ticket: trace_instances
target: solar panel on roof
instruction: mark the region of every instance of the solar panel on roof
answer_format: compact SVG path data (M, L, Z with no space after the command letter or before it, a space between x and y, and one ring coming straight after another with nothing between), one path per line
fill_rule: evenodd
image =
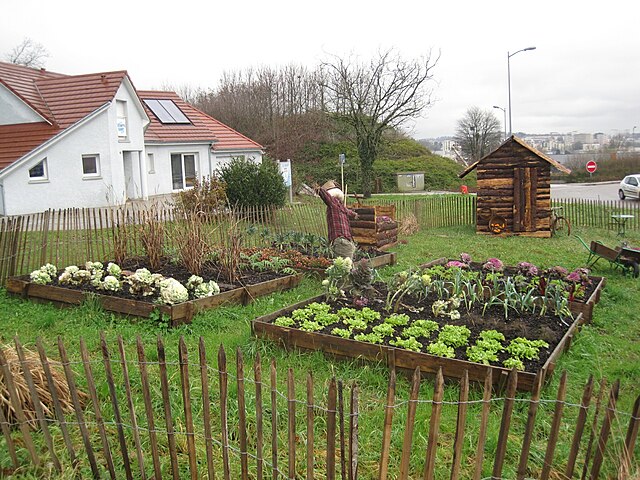
M172 100L166 99L144 99L143 101L160 121L164 124L187 124L191 123L187 117Z
M172 100L159 100L160 103L173 118L175 119L176 123L190 123L189 119L186 116Z

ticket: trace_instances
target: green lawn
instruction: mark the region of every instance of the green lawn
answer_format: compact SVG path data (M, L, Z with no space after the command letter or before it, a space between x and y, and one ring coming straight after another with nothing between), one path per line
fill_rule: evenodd
M97 371L102 372L100 332L104 333L114 359L116 381L123 408L126 404L117 357L117 337L123 338L132 377L135 404L140 425L146 425L139 377L133 364L136 359L135 340L138 334L145 345L149 361L157 360L155 346L158 335L164 339L171 368L171 394L178 431L184 430L177 358L178 340L184 336L191 362L196 363L199 337L204 339L210 364L214 367L218 347L224 344L231 371L235 372L235 350L240 349L244 353L246 378L252 377L253 357L260 352L266 386L263 394L265 402L269 401L268 382L269 360L276 359L278 375L278 390L286 394L286 372L289 367L295 371L297 398L302 401L307 372L313 372L316 403L325 406L327 387L332 375L349 385L356 381L360 391L360 478L375 478L380 451L388 371L383 365L333 359L318 352L286 351L275 345L250 337L250 322L254 318L319 293L319 279L307 278L296 289L262 298L245 307L230 306L198 314L192 324L167 331L152 320L131 319L105 312L91 302L80 307L61 309L48 305L38 305L0 292L0 341L8 344L16 334L27 348L32 348L37 337L41 337L49 355L58 359L56 338L61 337L73 362L79 361L79 338L85 340ZM593 274L607 276L607 286L595 311L593 324L584 326L557 367L555 377L545 386L542 396L547 399L555 398L560 372L565 368L569 374L567 403L578 405L586 379L593 373L595 379L622 380L618 410L629 412L640 390L640 326L638 311L640 280L622 276L602 262ZM441 256L456 258L462 252L470 253L475 261L497 256L507 264L528 261L543 267L561 265L571 269L584 264L588 253L574 237L544 239L478 236L472 227L424 229L398 246L398 265L380 271L382 277ZM448 478L456 419L456 406L444 404L435 478ZM410 478L421 478L431 406L419 403L413 440ZM516 402L503 477L514 478L529 404ZM392 471L398 471L409 387L408 377L400 375L393 426ZM530 459L532 477L540 474L554 403L541 403ZM463 457L463 473L469 478L474 459L480 405L472 404L469 409ZM563 468L569 449L578 407L567 405L559 439L555 462ZM495 448L502 403L497 401L492 408L483 475L490 476L492 452ZM287 428L285 399L279 398L280 469L286 472L287 461L286 450ZM305 407L297 405L298 472L304 471ZM194 365L191 371L195 423L202 432L199 371ZM324 464L324 420L319 415L316 419L316 462L319 478ZM611 247L617 242L611 231L583 229L577 232L586 240L599 239ZM619 450L629 417L621 414L614 424L615 441L610 444L612 451ZM155 368L151 366L156 422L161 422L162 405ZM47 468L25 467L15 474L14 478L49 478ZM235 377L230 376L230 430L236 428ZM110 419L107 383L100 379L97 390L103 400L103 414ZM255 419L253 385L248 383L247 402L250 422ZM11 465L4 439L0 439L0 469ZM431 399L433 382L426 378L421 384L420 399ZM448 384L445 389L445 400L455 402L459 396L456 384ZM217 416L217 373L211 371L212 403ZM184 436L178 437L184 476L188 470ZM161 440L162 464L166 474L170 473L165 436ZM73 471L67 456L60 454L65 469L61 478L73 478ZM136 465L131 430L126 430L134 470ZM198 455L204 472L204 445L199 438ZM91 476L85 457L80 466L82 476ZM473 386L471 399L482 399L480 387ZM26 449L20 448L18 453L24 465L28 465ZM111 449L117 450L116 428L112 428ZM54 429L54 442L63 449L60 432ZM232 453L233 472L237 473L239 458ZM46 459L43 438L36 438L42 454ZM265 412L265 432L270 432L269 412ZM101 444L96 431L92 431L95 448ZM265 458L270 460L270 443L265 442ZM640 236L627 238L631 244L640 244ZM81 438L74 433L77 448L81 451ZM216 419L214 423L214 438L220 429ZM142 432L143 441L148 448L147 432ZM78 376L80 386L85 387L83 374ZM73 363L73 368L80 373L82 365ZM121 461L115 461L122 474ZM152 462L147 458L147 472ZM605 463L609 473L612 465Z

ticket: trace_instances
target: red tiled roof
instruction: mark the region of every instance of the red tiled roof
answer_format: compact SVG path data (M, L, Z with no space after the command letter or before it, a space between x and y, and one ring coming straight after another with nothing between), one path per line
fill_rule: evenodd
M51 120L49 111L44 100L38 91L36 84L37 81L45 79L66 77L65 75L48 71L44 69L35 69L31 68L4 62L0 62L0 82L3 84L48 120Z
M66 128L89 114L106 103L112 100L127 73L123 71L98 73L39 80L36 84L55 120L61 128Z
M29 123L14 125L0 125L0 169L9 165L52 137L85 117L106 103L112 100L127 73L124 71L110 72L71 76L0 62L0 81L15 94L46 118L51 124L44 122Z
M11 125L0 125L0 169L3 169L35 148L49 139L62 130L45 122L39 122L35 123L30 123Z
M174 92L156 91L138 91L138 95L142 100L149 99L163 99L172 100L190 120L192 124L162 124L143 101L145 109L151 121L145 133L145 141L153 143L203 141L214 141L214 151L231 150L264 149L261 145L185 102Z

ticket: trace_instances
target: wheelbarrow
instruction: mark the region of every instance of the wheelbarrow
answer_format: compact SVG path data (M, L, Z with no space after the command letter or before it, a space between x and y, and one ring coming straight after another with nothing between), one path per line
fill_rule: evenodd
M640 249L632 248L627 246L617 247L613 249L604 245L599 241L591 241L589 246L579 235L574 235L590 253L586 263L586 268L592 268L599 260L604 259L609 262L610 266L615 269L621 269L624 274L629 273L636 279L640 273Z

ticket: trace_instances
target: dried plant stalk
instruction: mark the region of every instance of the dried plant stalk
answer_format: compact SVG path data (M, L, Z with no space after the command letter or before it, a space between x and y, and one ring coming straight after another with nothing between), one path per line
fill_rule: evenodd
M209 241L210 234L205 216L198 213L192 213L184 216L186 217L177 223L173 234L172 243L177 248L178 256L185 267L191 273L197 275L201 274L204 264L212 251Z
M240 227L240 220L234 215L230 213L228 221L229 226L225 235L222 236L220 249L218 249L219 255L218 261L222 277L229 283L233 284L237 283L241 275L240 262L240 253L242 249L244 241L244 233Z
M127 228L125 210L116 211L115 218L112 219L113 252L115 262L119 264L123 262L128 257L128 244L129 232Z
M405 236L411 235L417 233L419 230L419 224L416 217L413 213L408 213L405 217L400 223L398 230L398 234Z
M148 258L150 266L154 272L160 268L164 249L165 231L164 223L160 219L159 211L156 206L151 206L145 213L144 223L139 228L139 233L141 242L146 255Z
M31 428L37 428L37 419L34 405L22 369L27 368L30 372L45 416L49 418L55 418L53 402L51 394L43 368L37 353L24 348L25 361L24 366L20 361L15 348L11 346L0 346L9 367L22 409ZM72 412L74 408L70 391L61 365L58 361L49 360L55 390L60 401L63 411ZM14 408L11 404L9 394L3 372L0 368L0 405L7 420L11 424L15 424L17 420ZM88 397L83 391L77 391L82 406L86 404Z

